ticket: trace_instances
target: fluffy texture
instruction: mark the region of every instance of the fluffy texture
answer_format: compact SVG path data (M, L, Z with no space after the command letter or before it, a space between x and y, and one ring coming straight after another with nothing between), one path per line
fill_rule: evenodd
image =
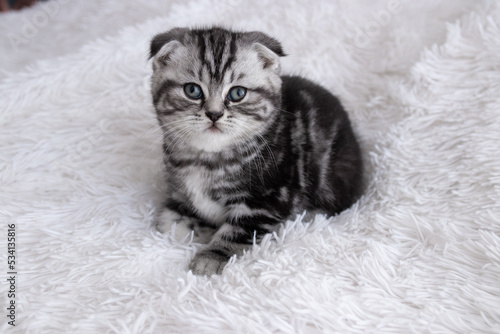
M500 159L497 152L500 139L500 8L496 1L444 1L392 2L380 1L298 1L220 1L172 2L164 12L163 1L126 1L66 1L46 25L16 51L11 48L8 32L19 32L47 3L1 17L0 66L5 70L0 86L0 199L2 276L6 274L6 222L17 224L17 327L11 328L2 314L1 333L166 333L224 333L247 332L270 333L500 332ZM338 94L347 109L364 153L368 188L357 204L333 219L318 215L310 221L300 216L240 258L230 261L221 277L197 277L185 271L199 245L157 233L150 224L163 192L159 135L148 84L150 72L146 57L151 37L164 28L193 25L221 24L247 30L262 30L278 38L289 55L283 59L283 73L306 75ZM5 315L7 285L3 278L0 293Z

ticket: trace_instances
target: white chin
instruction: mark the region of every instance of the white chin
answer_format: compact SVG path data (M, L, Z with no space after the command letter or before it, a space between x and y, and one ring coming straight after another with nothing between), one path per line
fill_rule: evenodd
M231 137L220 131L215 131L205 130L192 137L190 143L193 148L204 151L209 152L219 152L225 149L229 146L234 143Z

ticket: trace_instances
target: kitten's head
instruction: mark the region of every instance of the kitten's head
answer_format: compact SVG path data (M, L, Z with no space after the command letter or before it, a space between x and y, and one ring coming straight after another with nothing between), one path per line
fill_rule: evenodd
M150 56L153 60L152 91L154 104L162 127L167 140L185 144L195 149L211 152L217 152L234 145L239 145L264 132L279 111L281 103L281 85L279 57L284 55L281 45L278 41L260 32L234 32L219 28L191 30L182 28L178 28L156 35L151 42Z

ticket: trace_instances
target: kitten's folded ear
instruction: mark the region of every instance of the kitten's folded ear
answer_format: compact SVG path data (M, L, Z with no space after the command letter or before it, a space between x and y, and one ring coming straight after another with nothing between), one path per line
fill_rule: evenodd
M251 32L245 33L248 43L258 43L263 45L267 48L269 49L277 55L281 57L286 56L286 55L283 50L281 44L276 39L269 36L261 32L257 31L253 31Z
M151 40L149 59L155 57L161 61L165 63L169 58L170 53L177 47L181 45L188 29L184 28L175 28L164 33L158 34Z
M261 32L253 31L255 32L249 32L245 34L248 42L252 44L252 48L258 53L260 59L263 63L263 69L270 68L273 70L279 71L279 57L286 56L280 43L275 39Z

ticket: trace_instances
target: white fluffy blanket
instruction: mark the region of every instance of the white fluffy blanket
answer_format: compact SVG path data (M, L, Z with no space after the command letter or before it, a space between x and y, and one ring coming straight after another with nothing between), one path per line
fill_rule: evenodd
M497 1L309 1L247 1L239 0L167 1L159 0L87 1L51 0L19 13L1 14L0 148L1 290L0 333L156 333L499 333L500 327L500 6ZM189 260L201 245L175 241L154 231L150 221L163 196L160 138L149 95L147 52L149 40L155 33L177 26L207 25L217 23L236 28L262 30L280 39L289 55L283 61L283 72L307 76L336 93L347 107L363 148L366 165L366 193L355 206L335 218L316 216L311 223L300 217L283 225L281 232L230 263L220 277L196 277L187 271ZM16 298L8 298L7 223L16 224ZM16 303L16 327L9 326L6 308L11 299Z

